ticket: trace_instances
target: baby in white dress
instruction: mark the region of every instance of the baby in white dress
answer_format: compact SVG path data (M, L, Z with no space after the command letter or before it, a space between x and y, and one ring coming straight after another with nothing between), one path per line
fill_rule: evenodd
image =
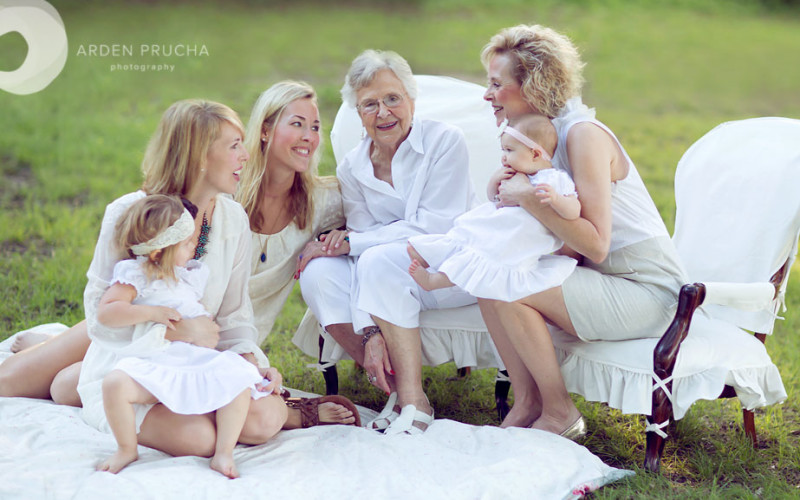
M502 167L491 176L487 189L489 201L456 218L452 229L443 235L420 235L409 238L408 250L411 260L409 272L420 286L426 290L457 286L476 297L511 302L559 285L572 273L577 262L572 258L551 254L563 246L563 242L521 206L505 207L499 205L498 190L502 182L519 173L527 175L531 183L537 187L536 195L541 203L548 205L561 217L571 220L579 217L581 208L572 179L563 171L553 168L551 160L557 145L557 133L552 123L545 115L532 114L523 116L501 130Z
M256 390L265 382L257 367L237 354L165 339L162 349L143 356L123 358L103 380L103 402L107 420L118 444L117 452L98 465L97 469L116 473L138 458L135 405L161 403L176 414L203 414L216 411L217 441L210 467L231 478L238 477L233 457L233 451L244 424L251 398L267 394ZM137 259L120 261L115 267L111 284L98 305L98 321L109 327L121 327L150 322L152 328L162 325L174 330L173 321L209 314L200 302L209 276L208 267L193 258L195 251L195 220L178 198L162 195L150 195L133 204L116 225L116 243Z

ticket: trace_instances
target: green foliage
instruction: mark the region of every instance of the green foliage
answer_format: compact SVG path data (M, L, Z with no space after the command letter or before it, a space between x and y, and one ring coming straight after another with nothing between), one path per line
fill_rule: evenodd
M82 291L105 204L139 185L142 152L163 111L175 100L197 96L222 101L240 112L245 122L256 96L274 82L287 78L308 80L318 91L325 136L340 104L339 89L350 60L365 48L395 49L407 58L417 73L449 75L480 83L486 79L477 55L486 41L502 27L523 23L547 24L573 37L587 62L584 99L619 136L642 174L662 216L671 229L674 218L673 175L680 156L697 139L720 122L762 115L800 117L800 67L797 63L800 22L796 1L648 0L626 1L432 0L370 2L355 0L334 8L328 2L240 1L223 5L212 2L84 2L55 0L69 36L69 57L63 73L44 91L24 97L0 93L0 338L36 323L56 321L72 324L82 317ZM767 345L790 393L787 403L755 413L762 443L756 453L741 436L739 404L730 401L698 403L670 434L660 476L640 471L644 451L643 419L578 399L579 408L588 417L591 435L582 443L609 464L638 471L636 476L600 490L595 497L783 498L798 494L799 479L800 353L800 270L796 264L787 295L788 310ZM424 368L424 385L439 416L476 424L498 424L493 401L493 372L484 369L456 381L454 366ZM265 345L272 362L282 370L289 386L324 393L322 376L304 366L311 361L290 343L305 307L296 289ZM340 363L340 391L362 404L379 410L384 398L351 362ZM140 54L141 45L206 45L209 56L163 57ZM0 40L0 70L12 69L22 63L23 41L3 36ZM135 53L129 57L78 56L78 48L93 45L130 45ZM113 64L174 64L173 71L110 71ZM336 169L328 143L320 171L330 174Z

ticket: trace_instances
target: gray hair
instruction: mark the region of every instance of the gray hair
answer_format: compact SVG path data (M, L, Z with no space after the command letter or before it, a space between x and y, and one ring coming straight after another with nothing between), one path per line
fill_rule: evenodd
M385 69L390 69L401 82L412 101L416 99L418 91L417 84L412 71L407 61L394 51L380 51L368 49L354 59L345 78L345 83L341 90L341 94L343 101L352 107L356 106L356 92L371 83L378 71Z

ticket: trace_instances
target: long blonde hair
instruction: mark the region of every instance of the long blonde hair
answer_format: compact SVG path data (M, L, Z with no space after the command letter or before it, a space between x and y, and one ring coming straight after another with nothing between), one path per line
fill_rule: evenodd
M208 152L212 144L219 136L221 130L225 124L233 125L243 136L244 127L236 112L227 106L216 102L192 99L175 102L165 111L155 132L149 142L142 163L144 178L142 189L149 194L186 195L197 180L200 170L205 164Z
M179 198L175 196L169 196L156 194L147 196L133 203L119 219L115 227L114 240L118 248L132 258L136 258L131 250L132 246L146 242L154 238L178 220L184 211L184 207ZM143 265L144 274L151 280L160 279L176 279L174 268L177 251L180 242L161 249L156 260L148 255Z
M304 82L286 80L275 84L261 94L254 105L248 123L244 143L251 158L241 172L241 181L235 198L244 208L249 218L251 229L256 230L262 227L264 221L259 209L259 202L265 197L269 176L268 163L269 159L270 141L262 141L262 134L272 130L289 104L299 99L311 99L316 106L317 100L314 88ZM313 202L311 194L317 178L317 169L322 147L318 147L312 157L309 169L302 173L296 173L289 195L289 212L299 229L303 229L312 222L313 210Z
M585 65L581 60L578 50L568 38L551 29L538 25L520 25L504 29L492 37L481 53L481 60L486 68L492 60L497 55L508 55L513 63L512 74L520 85L523 98L533 109L552 118L556 117L569 99L580 95L584 81L582 71Z

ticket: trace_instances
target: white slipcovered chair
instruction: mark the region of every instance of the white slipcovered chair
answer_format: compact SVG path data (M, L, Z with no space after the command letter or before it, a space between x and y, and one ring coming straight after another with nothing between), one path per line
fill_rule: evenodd
M645 468L658 471L666 434L665 429L671 420L681 419L694 401L738 396L743 409L745 431L755 444L756 438L752 409L781 402L787 397L780 375L763 344L766 334L770 334L784 300L787 279L797 251L800 218L800 121L783 118L758 118L720 124L690 147L679 162L675 176L676 218L673 239L691 282L682 287L675 319L660 339L584 343L560 331L552 332L568 391L583 395L587 400L604 402L622 412L648 415Z
M781 402L787 397L780 375L763 345L764 334L771 333L783 298L800 231L800 121L782 118L760 118L722 124L695 143L682 158L676 171L675 192L677 209L674 240L692 284L682 287L675 319L662 337L629 341L585 343L554 328L552 333L568 391L582 395L588 401L603 402L626 413L648 416L645 468L658 471L668 422L682 418L695 401L737 396L743 405L746 433L755 441L752 409ZM420 92L416 107L416 115L453 123L464 130L470 150L470 172L477 194L484 196L486 181L500 160L497 133L489 105L482 100L483 87L445 77L417 76ZM503 367L500 360L483 355L491 341L476 305L449 310L424 312L421 318L424 363L435 365L454 360L458 366ZM331 140L338 161L360 140L361 124L354 110L343 106L335 120ZM346 356L331 338L301 335L299 330L294 341L313 357L318 351L323 368ZM496 391L499 412L505 413L505 387L500 385ZM447 344L471 347L457 351L473 353L456 360ZM312 327L313 316L306 315L302 329ZM761 332L756 338L744 330Z

